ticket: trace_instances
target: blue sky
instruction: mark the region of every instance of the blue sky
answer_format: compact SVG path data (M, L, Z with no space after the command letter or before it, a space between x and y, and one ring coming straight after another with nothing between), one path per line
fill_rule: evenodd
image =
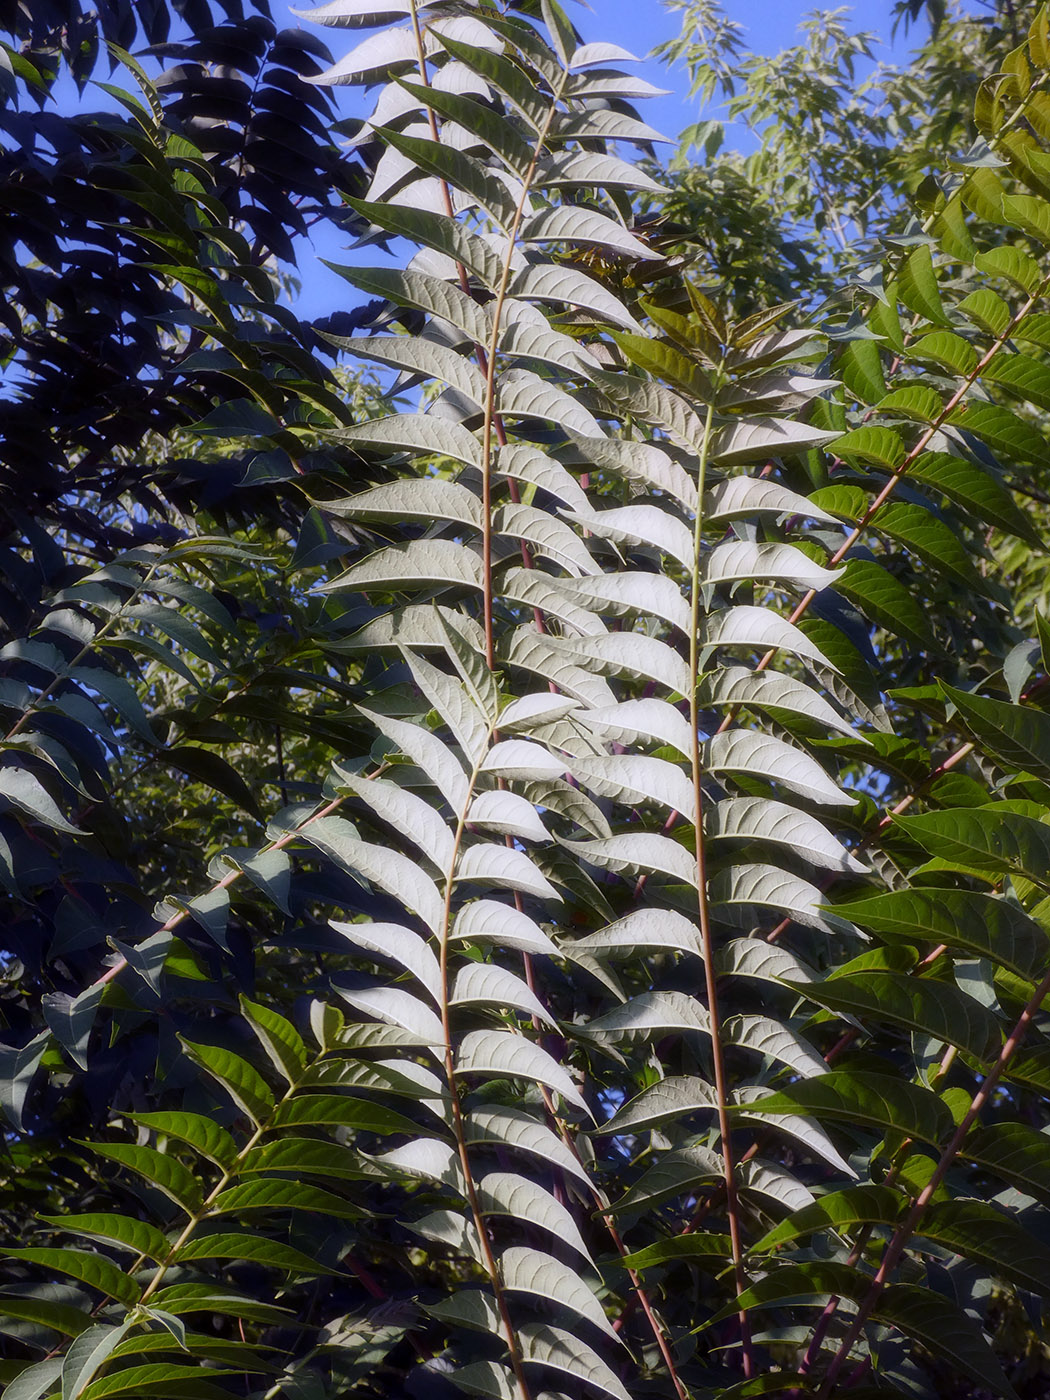
M569 10L585 38L599 38L616 42L641 57L658 44L677 35L680 16L667 10L659 0L589 0L592 13L575 4ZM723 0L723 6L729 17L744 27L746 45L757 52L773 53L795 44L799 20L816 9L839 9L832 1L801 3L797 0ZM699 116L698 104L685 99L688 86L683 69L668 69L658 63L648 63L638 70L659 86L676 88L671 95L645 103L645 119L671 137ZM876 49L876 57L884 61L900 61L912 45L925 37L926 25L922 20L905 38L902 25L891 48L893 0L860 0L843 8L851 27L873 31L882 37L885 45Z
M600 39L617 43L643 60L654 46L677 35L681 16L666 9L660 0L587 0L582 4L569 4L569 12L584 39ZM745 27L745 44L756 52L775 53L797 42L797 25L812 10L837 8L833 3L802 3L798 0L722 0L727 15ZM630 68L670 93L638 104L643 118L671 139L702 115L698 99L687 99L688 79L684 69L649 60ZM893 0L861 0L844 8L851 26L875 32L885 41L874 49L876 59L887 62L903 62L909 49L924 39L927 25L924 19L905 36L901 25L891 46ZM355 303L356 293L304 249L300 259L299 273L302 290L296 306L305 316L318 316ZM326 232L315 253L332 261L358 261L360 256L341 248L339 241ZM356 34L334 29L322 32L336 58L351 48ZM344 89L347 112L369 111L359 91ZM731 127L727 132L727 145L737 146ZM751 144L742 133L741 147L751 149ZM273 5L276 18L282 0Z
M681 17L658 0L586 0L576 5L569 2L569 10L584 39L616 42L643 60L636 71L658 87L672 89L668 94L639 104L644 119L671 139L703 115L698 100L687 98L688 80L684 70L644 58L656 45L677 35ZM774 53L795 43L799 21L816 8L836 8L826 0L823 6L800 0L722 0L729 17L745 27L745 45L758 52ZM302 247L298 272L302 288L296 308L310 318L352 304L357 294L318 260L323 257L335 262L360 260L328 229L317 240L313 249ZM903 62L909 48L924 38L927 24L922 20L906 38L901 27L891 46L893 0L859 0L844 8L853 27L873 31L884 41L874 49L877 60ZM112 101L96 87L90 86L79 101L71 80L58 82L54 93L61 108L112 106ZM336 89L345 115L367 115L377 95L350 88ZM318 29L337 59L362 36L356 31ZM272 0L273 16L279 25L300 23L287 0ZM751 149L747 134L727 129L727 145ZM308 9L312 0L295 0L297 8ZM962 0L969 9L974 0Z

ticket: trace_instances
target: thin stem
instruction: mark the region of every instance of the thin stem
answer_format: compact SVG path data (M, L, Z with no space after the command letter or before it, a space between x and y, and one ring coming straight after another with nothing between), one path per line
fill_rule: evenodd
M691 583L691 607L689 644L691 759L694 800L693 820L695 835L698 909L710 1030L719 1132L723 1162L727 1213L737 1294L743 1293L747 1286L728 1108L729 1090L721 1039L714 942L707 892L707 867L703 825L704 812L703 771L699 733L700 727L699 684L700 574L703 539L703 502L714 415L713 405L708 404L698 465L698 498L694 529L694 559ZM743 1309L739 1315L745 1379L755 1373L748 1314Z
M446 877L439 952L441 995L441 1019L444 1044L444 1059L452 1112L452 1123L467 1196L502 1325L513 1369L522 1400L531 1400L531 1393L524 1372L524 1362L516 1330L511 1319L504 1289L474 1181L455 1068L455 1057L450 1008L449 965L453 884L473 792L483 760L495 731L491 727L485 744L473 767L462 808L458 814L448 872Z
M917 1229L928 1204L947 1176L969 1132L1024 1039L1037 1012L1050 990L1050 971L1036 988L1003 1046L995 1064L983 1080L927 1183L914 1202L906 1218L891 1239L878 1270L851 1326L829 1368L820 1396L824 1400L831 1394L838 1376L862 1330L875 1308L888 1279L898 1263L909 1241Z
M569 75L564 70L557 90L552 93L551 101L537 135L529 165L523 178L521 190L507 234L507 247L491 313L492 328L483 366L485 378L485 396L482 443L483 582L484 588L484 624L487 660L491 669L495 666L493 621L492 554L492 449L496 412L496 367L503 312L510 284L514 249L532 182Z
M620 1256L623 1260L629 1252L618 1229L614 1216L607 1209L607 1201L591 1180L565 1120L557 1113L553 1099L548 1089L541 1085L541 1091L548 1114L555 1125L561 1139L578 1164L586 1178L597 1211L600 1215ZM689 1394L678 1374L667 1335L655 1312L641 1279L635 1270L625 1265L635 1298L642 1308L679 1400L690 1400ZM527 953L522 956L527 984L534 994L538 994L532 959ZM520 895L515 894L515 906L521 909ZM622 1321L628 1310L626 1306L617 1321Z
M86 656L93 651L100 641L123 617L147 588L152 578L165 559L159 559L151 565L129 597L106 621L49 682L35 699L31 701L4 737L5 742L18 733L29 719L46 701L61 683L67 679Z
M1045 294L1050 282L1047 276L1020 308L935 417L922 432L919 438L829 561L828 568L837 567L860 539L878 511L895 490L935 435L945 424L950 415L989 366L1020 324ZM794 625L804 616L817 596L817 590L810 588L791 613L787 621ZM777 648L772 648L762 657L756 667L757 672L765 670L777 656ZM735 711L730 711L720 726L720 733L734 721Z
M343 796L330 801L304 821L301 825L261 847L258 854L262 854L282 849L301 836L303 830L314 822L334 813L344 800ZM127 959L122 956L91 985L96 987L105 985L120 975L129 965ZM156 929L155 933L170 932L189 915L185 909L179 909ZM234 868L211 888L210 893L229 888L242 877L243 871Z
M507 441L503 420L495 409L495 376L501 318L510 276L514 247L532 182L556 110L556 104L570 75L566 72L557 92L553 92L550 106L538 135L508 236L508 245L493 311L493 328L488 349L476 343L473 348L480 372L485 380L482 481L483 622L486 646L486 659L490 670L495 668L492 571L492 437L502 447ZM417 67L422 86L430 88L430 84L422 32L416 0L410 0L412 22L417 53ZM454 210L449 183L442 178L440 184L447 217L454 218ZM436 113L427 105L426 110L433 142L440 143L440 133ZM469 281L465 267L457 262L457 273L461 289L469 295ZM525 568L532 568L531 551L523 540L521 550ZM545 631L541 609L533 608L538 631ZM511 483L511 498L517 500L516 487Z

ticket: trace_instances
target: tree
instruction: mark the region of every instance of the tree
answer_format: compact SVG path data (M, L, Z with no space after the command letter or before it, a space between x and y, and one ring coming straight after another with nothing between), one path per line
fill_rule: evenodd
M8 916L2 1102L10 1124L0 1311L7 1400L328 1395L634 1396L1042 1393L1040 1303L1049 1290L1047 1072L1050 637L1031 582L1011 593L1019 550L1034 579L1043 540L1017 499L1039 489L1049 396L1047 290L1050 21L1035 10L974 92L975 132L944 135L952 161L915 179L918 146L869 153L898 183L868 219L884 243L855 259L856 227L837 254L788 178L791 128L771 129L765 175L794 224L806 225L804 304L766 305L734 271L716 288L717 242L677 240L631 201L663 199L636 81L613 45L583 41L554 0L497 6L331 3L312 18L370 34L315 79L382 87L372 116L353 132L362 184L345 192L354 228L380 257L340 269L367 304L328 331L387 391L342 393L272 292L277 265L236 243L252 220L222 190L234 119L209 102L166 109L149 80L109 149L172 263L116 248L178 329L148 332L117 437L102 413L25 437L42 489L9 523L0 826ZM17 346L37 424L49 404L30 348L75 340L49 290ZM825 202L860 218L849 175L832 164ZM206 152L173 122L219 121ZM11 54L16 87L48 41Z

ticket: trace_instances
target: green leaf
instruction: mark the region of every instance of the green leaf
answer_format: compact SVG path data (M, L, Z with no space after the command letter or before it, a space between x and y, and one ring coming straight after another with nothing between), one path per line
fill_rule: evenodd
M384 298L399 306L416 309L450 323L463 332L474 343L487 344L490 332L484 313L475 301L458 288L430 274L392 268L343 267L322 259L328 267L367 295Z
M1043 274L1038 263L1024 251L1014 246L1005 245L976 254L973 265L979 272L1011 282L1027 294L1034 294L1041 282Z
M47 1270L67 1275L129 1306L134 1306L138 1301L141 1290L140 1286L109 1259L101 1255L79 1250L39 1247L16 1249L2 1249L4 1256L39 1266Z
M897 296L907 308L927 320L945 326L950 324L942 303L929 247L924 244L914 249L907 257L898 275L896 285Z
M1042 927L1015 905L999 897L965 890L911 888L835 905L836 913L892 942L944 944L992 960L1026 978L1041 979L1050 960L1050 941Z
M258 818L261 814L257 801L243 779L221 755L197 745L182 744L164 751L167 760L182 773L229 798L249 814Z
M1010 461L1039 462L1045 447L1042 437L1033 426L1010 411L998 405L971 400L952 410L948 422L979 437L998 454Z
M229 1391L213 1383L209 1378L240 1374L237 1368L186 1366L176 1366L169 1363L152 1363L115 1371L91 1383L81 1394L83 1400L103 1400L110 1395L131 1393L140 1395L170 1397L174 1400L229 1400Z
M838 590L853 602L869 619L892 635L904 635L923 648L936 648L936 640L926 612L899 580L874 560L851 558L837 586Z
M312 1138L286 1137L278 1141L255 1148L243 1158L240 1170L242 1174L273 1171L294 1173L299 1178L305 1175L317 1175L323 1178L358 1180L365 1174L355 1155L342 1146Z
M926 1209L917 1228L919 1234L1008 1279L1019 1286L1044 1296L1050 1291L1050 1250L1017 1220L981 1200L957 1200L933 1201Z
M375 203L349 197L346 202L359 214L389 234L398 235L442 253L462 265L493 292L498 287L502 269L500 258L486 242L453 219L434 210L416 208L387 201ZM443 98L455 100L453 95L428 88L423 89L435 105ZM496 122L497 129L514 134L503 122ZM415 85L405 83L406 88L413 90Z
M705 374L696 363L667 342L653 339L644 335L619 333L612 337L630 362L660 380L668 380L702 403L713 403L715 396L715 390Z
M284 1101L279 1107L272 1121L272 1130L309 1125L336 1125L364 1132L381 1133L403 1132L415 1135L419 1130L417 1123L392 1109L363 1100L332 1094L305 1094Z
M174 1315L146 1305L145 1320L150 1323L159 1322L164 1327L162 1331L140 1332L131 1336L116 1347L112 1355L114 1360L128 1356L153 1355L157 1353L186 1352L206 1360L222 1362L248 1372L265 1372L274 1370L273 1363L264 1360L252 1346L237 1340L216 1338L203 1333L188 1332L183 1322Z
M874 1127L884 1131L895 1132L937 1145L949 1136L953 1127L951 1116L943 1102L930 1091L893 1076L851 1071L836 1071L791 1085L787 1088L747 1106L747 1114L760 1116L800 1113ZM743 1108L735 1107L733 1113L741 1113Z
M523 1358L528 1365L538 1365L557 1372L575 1381L584 1381L613 1400L630 1400L629 1393L614 1373L594 1351L570 1332L548 1324L529 1324L519 1330Z
M910 355L921 363L928 363L961 377L969 377L978 364L978 354L972 345L954 332L941 330L923 335L910 347Z
M1009 804L995 803L977 808L959 808L911 816L894 816L895 824L933 856L970 869L996 874L1021 874L1039 885L1050 881L1050 826L1029 816L1009 809Z
M261 1322L266 1325L287 1325L292 1315L288 1310L240 1296L213 1279L207 1283L177 1284L159 1291L151 1301L157 1307L177 1317L196 1312L207 1312Z
M906 454L903 441L895 430L881 426L862 426L836 438L829 446L828 450L837 456L882 467L890 471L896 470L902 463Z
M445 32L434 30L439 42L472 72L481 75L502 94L533 129L538 133L548 114L548 100L519 67L501 54L490 49L469 44Z
M692 1233L675 1236L631 1252L622 1257L622 1264L627 1268L640 1272L652 1267L681 1260L706 1268L713 1273L720 1273L731 1256L731 1243L728 1236L708 1233Z
M881 356L877 341L863 339L848 342L835 363L835 372L857 399L866 404L876 404L886 393L886 385L881 362Z
M1041 361L1020 353L1009 355L1004 353L994 358L985 373L985 378L995 383L1012 395L1044 409L1050 409L1050 369Z
M0 1293L0 1317L6 1317L35 1324L70 1337L76 1337L91 1327L91 1317L89 1313L67 1303L53 1302L48 1299Z
M173 1137L187 1143L217 1165L224 1168L230 1165L237 1154L236 1143L230 1134L213 1120L202 1115L180 1111L165 1111L153 1113L127 1114L130 1120L161 1135Z
M1022 1123L1007 1121L986 1126L976 1126L964 1139L959 1152L963 1158L1045 1204L1050 1204L1050 1137Z
M264 1178L239 1184L219 1194L212 1202L211 1215L239 1215L244 1212L261 1210L271 1212L287 1210L318 1213L346 1219L358 1219L362 1217L361 1209L333 1193L297 1180L269 1179Z
M709 1326L738 1311L796 1302L816 1303L821 1299L832 1296L846 1297L859 1301L870 1284L870 1278L847 1264L825 1261L810 1261L798 1264L788 1264L772 1269L764 1278L741 1293L734 1302L727 1304L705 1325Z
M241 1009L277 1070L293 1085L300 1079L307 1065L308 1055L306 1047L300 1035L288 1020L271 1009L253 1002L242 995L239 999Z
M873 1320L895 1326L936 1354L946 1357L953 1367L976 1382L978 1386L1013 1400L1017 1400L1016 1393L1003 1372L991 1346L969 1315L928 1288L909 1284L894 1284L884 1291L871 1315Z
M25 768L14 766L0 767L0 799L24 813L33 821L39 822L55 830L75 835L81 834L80 829L66 820L53 798L37 777Z
M826 1009L847 1015L886 1021L951 1044L967 1052L979 1061L987 1063L995 1059L1002 1044L1002 1033L998 1021L986 1007L953 985L886 971L841 975L817 984L789 984L797 992Z
M532 146L520 136L515 126L472 97L431 85L426 86L401 78L400 85L426 106L437 112L477 138L481 146L498 154L507 166L519 177L527 176L532 157ZM389 229L389 205L380 205L385 218L374 221ZM494 290L497 283L490 283Z
M98 1213L94 1214L59 1216L42 1215L40 1219L62 1231L111 1241L135 1254L140 1254L159 1262L163 1261L170 1251L170 1245L163 1233L151 1224L127 1216Z
M462 1074L518 1077L543 1084L554 1090L568 1102L589 1113L588 1108L567 1070L538 1045L518 1034L502 1030L479 1030L469 1032L460 1043L456 1058L456 1074Z
M375 126L374 133L387 145L409 158L415 168L446 182L478 205L506 230L510 228L514 218L515 204L506 187L478 160L442 142L397 131L389 127Z
M61 1400L76 1400L102 1364L106 1361L127 1332L131 1324L129 1320L120 1326L97 1325L80 1334L71 1344L62 1363Z
M178 1159L145 1146L123 1143L80 1142L80 1144L96 1154L127 1168L157 1187L187 1214L192 1215L200 1204L202 1196L200 1182Z
M404 452L414 455L448 457L467 466L481 466L481 453L479 443L472 433L462 426L433 415L417 413L402 413L370 420L332 432L333 439L350 447L370 447L385 453ZM403 492L406 488L399 484L392 489Z
M514 1246L505 1250L499 1260L505 1288L512 1292L521 1292L544 1299L585 1319L614 1339L619 1340L598 1299L577 1270L534 1248Z
M959 713L981 748L1008 768L1025 770L1045 779L1050 778L1050 715L1034 708L971 694L947 685L942 681L940 686L944 694Z
M957 310L966 315L988 333L996 337L1000 336L1010 323L1012 314L1007 303L989 288L979 288L968 295L958 303Z
M1017 506L1009 492L995 477L972 461L940 452L921 453L909 469L909 478L925 483L972 513L981 524L990 524L1040 547L1041 540L1028 519Z
M465 1129L468 1143L495 1143L526 1154L530 1158L557 1167L589 1188L590 1180L580 1161L550 1129L524 1110L505 1107L501 1108L475 1108L466 1116Z
M322 1264L297 1249L253 1234L220 1233L207 1235L197 1235L181 1247L178 1254L180 1262L207 1259L226 1259L254 1263L295 1273L338 1275L339 1271Z
M258 1072L244 1059L223 1047L212 1046L186 1041L180 1037L180 1041L189 1057L223 1086L234 1101L256 1125L260 1125L270 1117L275 1107L274 1096Z
M478 1183L478 1195L482 1210L487 1215L509 1217L519 1222L527 1222L530 1228L541 1228L562 1244L567 1244L586 1260L591 1263L591 1256L570 1211L547 1191L529 1178L509 1172L494 1171L487 1173Z
M1050 245L1050 211L1045 200L1033 195L1005 195L1002 202L1003 214L1009 222L1020 228L1044 245Z

